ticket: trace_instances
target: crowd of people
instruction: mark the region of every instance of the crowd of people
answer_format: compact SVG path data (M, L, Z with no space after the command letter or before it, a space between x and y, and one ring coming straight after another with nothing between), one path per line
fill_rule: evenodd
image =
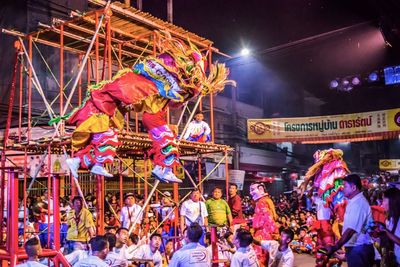
M159 203L153 201L146 212L142 212L143 198L132 193L128 193L123 196L123 204L121 208L118 194L107 194L105 201L105 235L96 235L95 227L96 214L93 209L96 199L90 194L84 199L77 195L72 200L61 199L61 241L64 255L72 266L190 266L210 266L212 262L224 266L293 266L295 253L315 255L321 254L326 258L338 258L338 260L325 262L326 266L339 266L342 260L346 260L349 266L379 266L379 261L392 262L395 267L400 261L400 227L398 221L400 214L400 191L395 187L385 190L363 190L360 178L356 175L348 175L344 180L344 193L348 201L343 225L333 226L331 230L335 237L327 243L323 243L322 218L332 219L331 211L321 209L317 195L300 197L297 191L275 197L269 195L262 183L254 183L250 187L251 200L243 201L235 184L230 184L228 202L223 197L223 188L214 187L210 198L205 199L197 188L192 191L189 198L179 206L173 201L170 193L165 191ZM30 232L39 233L24 244L30 261L38 261L41 247L54 248L52 202L47 200L47 191L43 196L28 200L26 219L35 223ZM21 237L23 232L24 209L19 212ZM323 266L317 260L317 266Z

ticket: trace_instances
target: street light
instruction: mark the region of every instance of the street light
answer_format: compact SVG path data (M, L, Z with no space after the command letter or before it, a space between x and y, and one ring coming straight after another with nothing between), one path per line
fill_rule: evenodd
M250 55L250 50L247 48L243 48L241 51L241 56L246 56Z

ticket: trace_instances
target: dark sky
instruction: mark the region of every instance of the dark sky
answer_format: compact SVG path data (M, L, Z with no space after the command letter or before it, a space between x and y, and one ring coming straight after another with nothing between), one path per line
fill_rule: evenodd
M262 107L266 117L275 116L284 116L321 115L368 111L399 107L400 87L385 87L381 84L371 85L366 83L350 92L341 92L329 89L329 82L336 77L344 77L357 74L365 76L372 71L379 70L386 66L400 64L399 25L400 2L396 0L263 0L174 0L174 24L213 41L219 50L235 57L245 45L254 52L250 58L237 58L229 60L214 55L214 59L224 60L231 70L231 77L238 82L237 92L239 100ZM24 0L5 0L13 8L12 12L3 5L0 9L0 24L5 28L29 24L22 19L14 20L17 11L22 13L24 8L18 8L18 4L27 6ZM143 10L165 20L167 0L143 0ZM386 32L392 32L388 36L393 47L385 46L379 27L383 23ZM74 2L84 6L84 0L53 0L62 6ZM311 107L306 97L312 102L321 104L320 108ZM7 79L0 82L0 88L6 88L9 83ZM3 62L3 67L12 66L12 56L7 62ZM41 20L40 16L36 18L27 17L28 21ZM223 95L230 96L231 89L227 88ZM30 0L28 2L37 3L45 0ZM5 45L3 34L0 46ZM0 55L10 52L2 49ZM13 17L5 16L11 13ZM9 47L11 42L5 46Z
M398 107L398 103L400 88L396 87L384 88L382 84L375 85L365 84L348 92L340 92L329 89L329 82L336 77L344 77L357 74L366 76L372 71L381 69L385 66L400 64L399 47L392 42L393 48L385 46L379 27L383 21L390 26L385 28L393 29L396 25L400 4L393 0L384 1L366 0L362 1L322 0L289 0L273 1L269 0L227 1L218 0L202 1L174 0L174 24L213 40L220 51L235 56L243 46L249 47L254 53L252 57L247 59L239 58L227 62L232 71L232 77L238 81L238 89L239 99L264 108L266 115L293 116L316 112L326 114L332 114L344 112L357 112ZM166 1L146 0L143 4L144 10L160 18L166 19ZM324 102L320 110L310 111L302 101L309 93Z

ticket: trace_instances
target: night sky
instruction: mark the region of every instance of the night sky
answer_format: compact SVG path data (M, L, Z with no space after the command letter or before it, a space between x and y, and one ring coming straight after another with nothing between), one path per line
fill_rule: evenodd
M221 51L235 57L245 45L254 52L251 58L237 58L232 60L216 57L232 68L232 78L238 81L238 89L239 100L265 108L265 116L291 116L330 114L366 111L398 107L400 87L384 87L382 83L374 85L365 83L349 92L340 92L328 89L331 79L355 75L367 76L371 72L391 65L400 64L399 49L395 39L391 40L392 48L385 45L379 26L384 22L392 28L398 24L396 13L400 10L400 4L395 1L342 1L324 0L242 1L198 1L174 0L174 24L212 40ZM142 2L144 11L166 20L166 1L147 0ZM304 97L313 96L323 103L319 110L310 111L303 102ZM224 94L229 96L229 91Z

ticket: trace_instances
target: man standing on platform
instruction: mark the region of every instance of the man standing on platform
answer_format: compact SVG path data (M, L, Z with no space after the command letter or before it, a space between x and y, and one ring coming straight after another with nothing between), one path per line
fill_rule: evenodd
M67 236L67 244L68 254L76 250L87 250L88 248L87 244L91 238L95 236L95 226L92 215L89 210L83 207L83 198L79 196L75 196L72 200L73 209L67 214L67 223L68 227Z
M135 197L133 193L129 193L125 195L124 199L125 205L121 210L120 220L122 229L123 228L130 229L131 225L136 222L134 233L138 234L142 220L143 212L140 214L142 207L136 204L135 201L136 203Z
M185 201L182 205L180 211L180 230L183 234L184 229L189 226L194 222L198 223L201 227L208 228L208 214L206 206L204 202L200 200L200 192L198 189L194 189L191 194L190 199Z
M230 208L232 214L232 218L235 219L244 219L242 209L242 204L240 196L237 194L238 190L238 188L236 184L230 184L229 189L229 197L228 204Z
M232 216L231 211L227 202L223 199L222 198L222 189L218 187L215 187L212 192L213 197L207 200L206 203L207 211L209 215L208 219L209 223L210 224L215 225L220 227L224 227L226 226L231 227L232 225Z

